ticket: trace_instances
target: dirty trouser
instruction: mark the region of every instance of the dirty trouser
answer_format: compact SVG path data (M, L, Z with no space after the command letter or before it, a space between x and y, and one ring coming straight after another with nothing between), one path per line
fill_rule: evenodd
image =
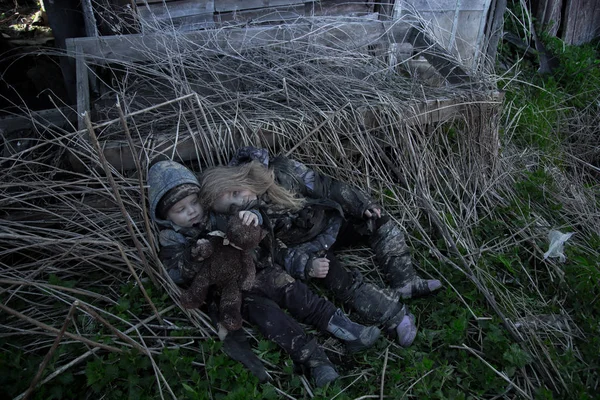
M363 323L370 324L381 324L387 332L393 335L393 329L402 319L406 313L406 311L399 299L399 297L395 291L391 289L382 289L371 283L364 281L361 274L356 271L351 271L340 263L331 249L327 254L327 258L330 260L329 267L329 271L326 277L322 279L324 285L336 298L353 309Z
M326 332L329 321L337 309L331 302L316 294L304 283L293 278L282 268L276 265L262 270L257 273L255 285L251 292L252 293L271 299L280 307L287 310L297 321L313 326L322 332Z
M297 365L306 367L304 370L306 371L321 365L332 365L322 349L318 345L315 338L307 334L297 321L284 311L272 300L256 294L247 294L244 298L243 306L245 315L249 322L257 326L260 331L267 339L271 340L281 347L291 358Z

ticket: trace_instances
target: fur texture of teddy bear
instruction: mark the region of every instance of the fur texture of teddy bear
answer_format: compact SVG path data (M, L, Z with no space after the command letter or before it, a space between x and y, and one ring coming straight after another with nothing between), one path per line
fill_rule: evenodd
M182 293L181 302L185 308L198 308L204 303L210 286L215 286L221 290L221 295L219 307L221 324L229 331L240 329L242 325L241 307L242 301L242 291L250 289L254 283L256 271L252 253L262 239L265 234L261 227L252 225L247 226L242 223L241 219L236 216L229 218L227 230L225 237L213 236L206 240L201 241L192 252L192 256L198 261L202 261L202 266L196 275L190 287Z

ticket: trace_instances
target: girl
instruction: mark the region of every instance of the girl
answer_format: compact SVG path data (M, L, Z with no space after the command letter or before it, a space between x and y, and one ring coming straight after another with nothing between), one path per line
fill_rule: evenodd
M266 225L277 239L272 246L275 259L293 277L301 279L318 278L338 298L355 310L365 322L383 324L389 334L396 334L401 346L409 346L417 335L413 317L398 300L427 294L442 287L440 280L425 280L416 275L403 234L397 225L365 194L358 189L315 172L299 162L282 157L270 161L267 150L248 147L239 150L229 166L214 167L203 174L201 185L201 202L216 212L233 213L259 207ZM338 262L331 250L334 244L338 247L367 240L374 251L379 265L389 280L391 288L381 288L363 281L361 273L349 271Z

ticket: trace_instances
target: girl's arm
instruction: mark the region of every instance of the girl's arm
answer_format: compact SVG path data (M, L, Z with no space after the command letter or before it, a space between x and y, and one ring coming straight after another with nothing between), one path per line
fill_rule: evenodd
M332 218L329 222L326 229L311 240L294 246L278 248L275 253L275 262L283 266L288 273L295 278L304 280L309 278L310 268L314 259L321 257L328 251L335 242L337 236L342 222L340 218Z
M364 218L367 211L374 208L378 208L373 200L368 195L358 188L347 184L322 174L316 172L300 162L282 157L277 157L272 163L277 182L284 187L289 190L295 191L307 197L316 198L326 198L334 201L341 205L344 213L356 218Z

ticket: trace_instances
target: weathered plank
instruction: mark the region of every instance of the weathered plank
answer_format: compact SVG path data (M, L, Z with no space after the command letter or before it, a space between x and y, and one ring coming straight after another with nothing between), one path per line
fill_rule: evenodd
M586 43L599 36L600 32L600 2L596 0L565 0L567 3L565 18L564 31L563 38L568 44L579 45Z
M167 3L159 3L149 4L146 6L138 6L138 13L142 19L166 19L182 17L201 14L209 14L211 19L214 12L214 2L201 2L194 0L179 0L177 1L171 1Z
M252 24L281 23L292 22L300 18L305 16L305 5L303 4L298 5L270 8L259 9L228 12L219 12L214 14L214 20L216 24L241 23L251 22Z
M215 0L215 12L225 12L232 11L245 10L259 8L273 7L289 5L303 4L310 1L294 0Z
M89 112L90 106L90 93L89 88L88 67L81 46L76 44L74 47L76 63L76 81L77 101L78 123L78 129L81 130L85 128L85 124L83 119L83 115L85 112ZM84 135L84 139L88 140L87 135Z
M60 108L36 111L32 111L27 114L21 115L15 115L8 117L4 117L0 118L0 134L8 134L18 130L30 129L36 125L50 128L59 127L65 127L70 123L74 123L77 119L76 113L71 107L62 107Z
M486 0L396 0L395 5L400 8L401 11L406 11L410 12L419 11L434 12L443 11L487 11L487 8L485 4Z
M99 63L142 61L166 55L168 50L173 48L177 40L178 51L231 52L270 46L280 46L287 43L302 44L348 49L357 49L383 42L404 42L409 28L407 24L373 21L357 21L359 22L298 24L242 28L221 29L217 31L200 31L171 35L162 34L109 36L96 38L68 38L67 43L72 46L79 46L86 59Z
M350 2L346 0L325 0L311 3L307 3L306 7L307 9L307 16L342 16L357 17L366 15L374 12L374 5L370 2Z

